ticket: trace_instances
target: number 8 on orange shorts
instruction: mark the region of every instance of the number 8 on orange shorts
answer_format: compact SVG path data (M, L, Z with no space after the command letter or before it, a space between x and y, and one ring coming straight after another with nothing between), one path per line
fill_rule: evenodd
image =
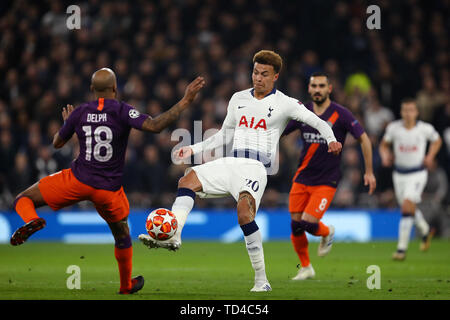
M290 191L289 198L289 211L292 213L300 213L305 212L315 217L320 220L323 216L323 215L329 207L334 197L336 190L336 188L324 185L314 186L309 186L294 182Z

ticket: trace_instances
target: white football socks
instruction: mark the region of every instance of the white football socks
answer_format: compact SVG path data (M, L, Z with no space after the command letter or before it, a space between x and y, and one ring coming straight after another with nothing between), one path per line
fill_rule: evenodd
M411 232L414 222L414 217L411 215L403 215L401 218L399 225L399 234L397 250L402 251L406 251L408 247Z
M261 234L259 230L258 230L244 237L245 242L249 257L253 268L255 272L255 284L263 284L268 281L266 276L265 267L264 256L262 242L262 238Z
M180 241L181 243L181 233L186 221L188 214L190 213L193 208L194 204L194 200L192 197L188 196L178 196L172 206L171 210L175 215L177 219L178 225L177 231L174 236L175 239Z
M416 226L420 232L422 237L428 234L430 229L429 224L428 224L423 216L423 214L420 209L417 208L415 212L414 221Z

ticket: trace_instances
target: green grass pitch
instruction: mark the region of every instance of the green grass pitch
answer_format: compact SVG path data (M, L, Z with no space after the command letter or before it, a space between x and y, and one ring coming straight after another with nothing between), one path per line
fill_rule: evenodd
M266 293L249 293L253 283L253 273L244 243L231 243L185 241L180 252L169 252L162 249L149 250L139 243L134 242L133 276L144 275L146 285L138 294L123 296L117 294L119 283L117 264L114 257L113 245L81 245L37 242L32 240L21 246L0 245L0 299L97 299L208 300L256 300L367 299L450 299L450 242L446 240L434 240L428 253L419 252L419 242L412 240L406 261L401 262L391 261L391 255L397 245L393 242L343 243L336 242L329 256L320 259L317 255L317 243L310 243L311 260L316 272L316 279L297 282L289 280L297 273L297 259L289 241L272 241L264 243L266 269L273 291ZM81 289L69 290L66 285L67 278L71 275L66 272L68 265L78 265L81 271ZM367 278L371 275L366 272L369 265L378 265L381 271L381 289L367 289Z

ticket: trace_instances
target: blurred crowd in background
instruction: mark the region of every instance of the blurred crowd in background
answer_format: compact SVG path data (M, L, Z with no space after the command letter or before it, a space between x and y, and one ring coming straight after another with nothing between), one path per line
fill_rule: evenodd
M41 178L70 166L78 151L76 136L59 151L51 146L53 136L62 125L61 110L67 103L76 105L93 99L89 89L91 73L102 67L110 67L116 72L120 98L143 112L155 117L169 108L183 96L186 85L197 75L205 76L207 84L189 111L184 112L177 124L159 134L146 134L133 129L130 135L123 185L133 208L170 207L174 199L178 181L187 166L172 164L170 151L178 142L170 138L173 129L184 128L192 132L194 121L201 121L203 131L213 128L219 129L224 118L228 101L234 92L251 87L252 56L260 49L270 49L279 53L285 61L276 88L303 102L309 101L307 90L309 76L316 71L327 71L333 86L332 99L350 109L365 127L374 147L374 165L378 184L376 194L370 197L362 182L363 163L359 144L349 135L342 156L343 177L331 207L397 208L391 180L392 168L382 168L377 146L388 122L399 118L400 99L415 96L420 110L420 118L434 125L444 142L434 167L429 171L429 179L421 205L430 222L439 228L449 216L450 136L450 46L450 0L375 1L381 10L381 30L369 30L366 25L368 2L363 0L343 1L322 0L310 1L231 0L225 1L178 0L144 1L76 1L81 9L81 29L69 30L66 25L68 1L15 1L0 2L0 210L10 209L17 194ZM278 175L270 176L261 208L286 207L292 178L297 168L301 145L298 134L291 134L280 141L280 169ZM235 207L233 199L198 200L196 207ZM81 203L80 207L90 207L89 203Z

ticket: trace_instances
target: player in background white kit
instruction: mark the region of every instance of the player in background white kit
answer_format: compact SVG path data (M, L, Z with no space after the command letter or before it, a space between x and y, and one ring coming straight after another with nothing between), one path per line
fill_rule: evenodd
M397 250L393 255L394 260L405 260L412 227L414 223L422 235L421 250L426 251L429 247L433 233L417 205L421 200L421 196L427 182L427 167L431 166L433 161L441 146L442 141L438 133L431 124L418 120L419 113L415 100L409 98L403 100L401 106L401 120L391 122L387 127L379 149L383 165L388 167L394 164L393 179L394 188L397 200L401 208L402 215L399 226L399 234ZM426 150L428 140L430 143L427 154ZM390 152L392 147L394 155Z
M255 273L255 284L251 291L272 291L266 276L261 233L254 219L267 183L267 173L274 167L279 139L289 120L293 119L304 122L318 130L329 146L328 151L338 155L343 146L337 142L329 125L318 117L297 100L285 95L274 87L282 65L282 58L273 51L263 50L255 54L253 60L254 66L252 76L253 88L235 93L229 101L226 117L219 132L202 142L176 150L174 154L177 159L185 159L197 154L211 150L233 141L232 155L214 160L188 169L184 177L179 180L177 197L171 209L178 219L178 229L174 237L166 241L157 241L146 235L140 235L139 239L150 248L162 247L171 250L177 250L181 245L181 232L189 213L193 207L196 194L202 197L218 197L233 196L237 202L238 222L243 232L247 250Z

